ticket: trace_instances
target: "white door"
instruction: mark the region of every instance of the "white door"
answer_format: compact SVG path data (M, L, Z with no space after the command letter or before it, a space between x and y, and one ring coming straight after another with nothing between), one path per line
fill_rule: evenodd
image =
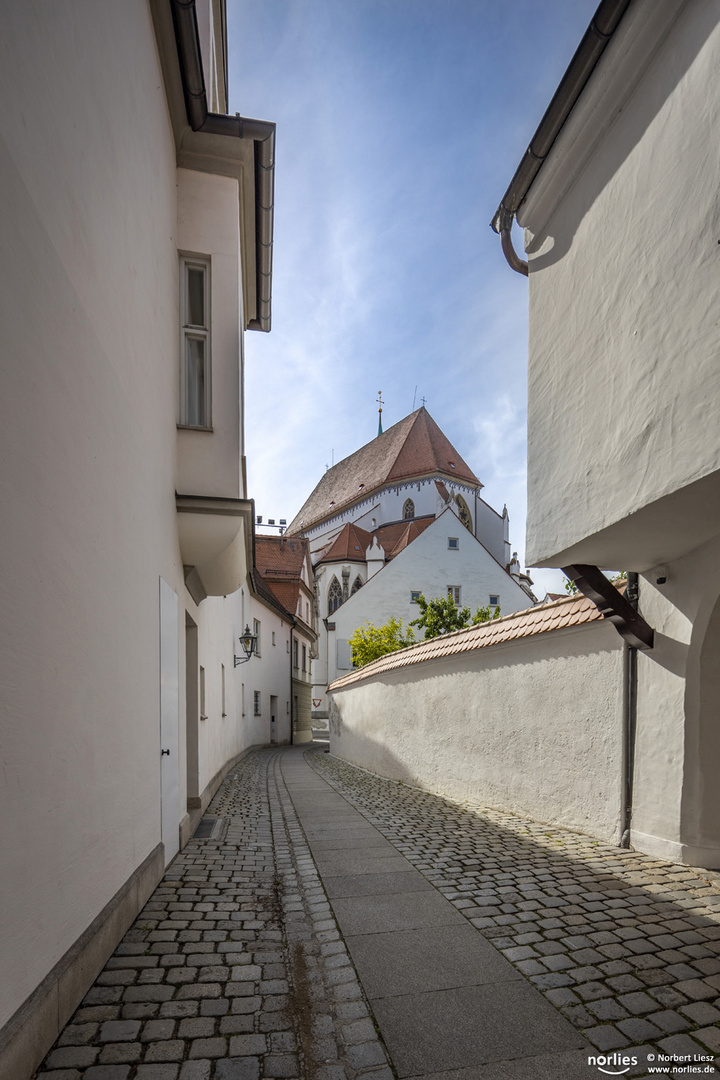
M160 745L159 751L161 763L161 836L165 849L165 865L169 864L179 849L179 676L178 597L174 590L161 577L160 584Z

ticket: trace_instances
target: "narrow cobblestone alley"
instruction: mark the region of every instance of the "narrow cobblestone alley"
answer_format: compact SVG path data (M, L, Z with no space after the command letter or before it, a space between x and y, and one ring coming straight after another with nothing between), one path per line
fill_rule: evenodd
M203 819L207 838L194 838L172 865L37 1073L38 1080L260 1080L266 1078L341 1080L421 1076L441 1080L567 1080L600 1075L589 1055L635 1054L638 1066L606 1068L647 1077L649 1061L691 1055L702 1073L720 1050L720 890L717 879L508 814L455 803L372 775L325 754L318 743L311 748L264 749L251 753L227 777Z

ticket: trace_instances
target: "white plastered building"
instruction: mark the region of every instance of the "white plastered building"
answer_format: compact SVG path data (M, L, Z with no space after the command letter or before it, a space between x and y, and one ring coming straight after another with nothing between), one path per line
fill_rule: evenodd
M242 388L244 330L269 330L274 152L274 125L226 115L225 5L217 0L136 0L115 4L26 1L3 10L2 119L0 123L0 188L4 213L0 305L3 327L0 486L4 515L0 559L3 606L0 693L3 768L0 773L0 1076L21 1080L30 1076L198 820L227 770L253 744L270 742L270 718L241 708L245 666L233 667L249 609L247 578L252 566L253 505L245 488Z
M625 679L625 842L653 856L710 868L720 868L720 409L720 334L718 326L718 177L720 173L720 98L716 90L720 56L720 15L717 4L668 0L625 0L601 4L492 222L513 268L528 275L530 307L527 558L531 565L567 568L583 590L602 606L628 640ZM639 608L644 627L602 586L597 567L639 574ZM511 250L510 231L515 217L525 231L526 263Z

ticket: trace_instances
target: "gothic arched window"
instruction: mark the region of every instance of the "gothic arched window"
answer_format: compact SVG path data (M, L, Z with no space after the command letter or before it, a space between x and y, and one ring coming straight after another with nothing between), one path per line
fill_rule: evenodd
M355 580L352 587L351 591L351 595L355 594L362 586L363 582L359 575L358 575Z
M403 520L410 520L414 519L415 514L415 510L414 503L412 499L407 499L404 504L403 511Z
M334 576L328 590L328 616L332 615L342 603L342 588L336 576Z
M458 515L461 522L468 530L472 532L472 519L469 508L463 497L459 494L456 499L458 508Z

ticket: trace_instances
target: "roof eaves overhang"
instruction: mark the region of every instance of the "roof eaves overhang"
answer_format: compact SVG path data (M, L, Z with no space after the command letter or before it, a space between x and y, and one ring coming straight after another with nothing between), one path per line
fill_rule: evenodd
M491 228L501 236L504 253L508 262L517 272L527 275L528 265L515 254L510 236L513 221L531 186L548 156L557 137L584 89L632 0L601 0L592 20L575 53L511 181L491 222Z
M208 112L195 5L195 0L150 0L177 152L177 162L180 167L236 178L240 185L240 222L245 324L248 329L268 332L271 328L272 267L274 216L275 123Z

